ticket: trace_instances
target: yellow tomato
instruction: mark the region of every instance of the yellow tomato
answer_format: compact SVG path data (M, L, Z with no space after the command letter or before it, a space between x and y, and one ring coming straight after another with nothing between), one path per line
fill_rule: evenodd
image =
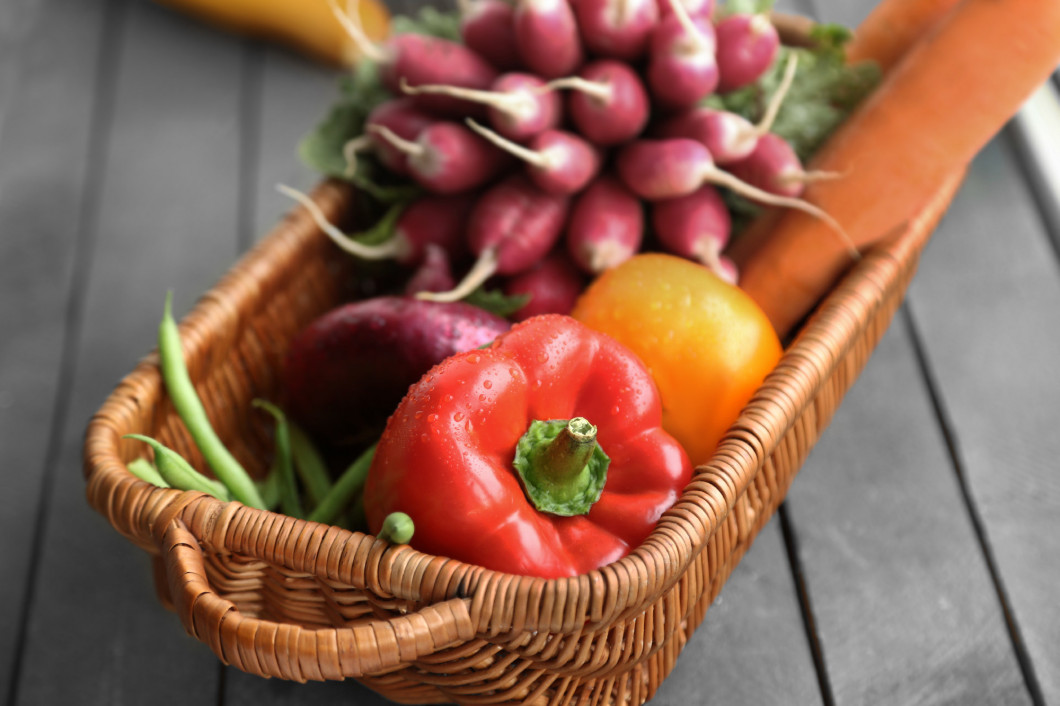
M159 0L159 3L188 13L229 31L286 43L318 59L344 66L351 66L361 54L334 15L328 0ZM390 15L386 7L378 0L359 0L358 15L366 34L376 41L388 35ZM336 0L340 7L346 6L345 0Z
M634 351L648 367L658 387L663 408L663 427L683 445L695 465L709 460L720 439L769 372L776 366L783 349L767 317L742 290L721 280L703 266L681 258L662 254L641 254L604 273L584 292L571 315L594 329L610 335Z

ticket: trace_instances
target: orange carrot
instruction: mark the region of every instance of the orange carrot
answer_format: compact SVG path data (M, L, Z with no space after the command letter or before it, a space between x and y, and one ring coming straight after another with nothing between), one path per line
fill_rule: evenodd
M886 74L922 35L936 25L956 4L958 0L884 0L877 5L857 28L851 41L847 46L847 61L852 64L864 61L875 61Z
M809 169L841 173L843 178L809 184L805 199L833 216L862 251L911 217L948 174L968 164L1060 62L1060 2L1033 0L965 0L907 53L875 91L833 135L811 161ZM788 211L758 220L736 240L729 254L741 271L740 284L765 311L782 337L813 307L852 263L845 243L821 221L798 211Z

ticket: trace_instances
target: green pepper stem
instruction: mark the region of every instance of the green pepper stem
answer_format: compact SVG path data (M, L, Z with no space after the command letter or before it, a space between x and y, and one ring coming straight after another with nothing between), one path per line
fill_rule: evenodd
M569 420L533 421L527 431L517 444L513 465L522 480L528 497L538 510L564 516L586 514L600 496L606 479L606 471L610 460L597 443L597 428L584 418L576 417Z
M536 469L539 477L557 486L568 484L582 474L596 446L597 428L583 417L577 417L570 420L557 437L544 445L538 453L539 464Z

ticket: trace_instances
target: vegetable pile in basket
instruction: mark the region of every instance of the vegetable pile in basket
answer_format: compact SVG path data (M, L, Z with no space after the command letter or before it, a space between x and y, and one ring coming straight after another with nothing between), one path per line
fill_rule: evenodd
M1060 58L1060 9L1018 0L1042 19L984 73L984 85L961 93L934 91L947 67L979 50L974 39L1013 11L989 0L932 3L930 13L911 0L888 0L868 19L854 55L883 58L886 82L848 122L846 116L879 78L875 65L846 63L843 29L817 25L806 48L783 47L762 6L704 0L467 0L459 17L427 9L415 20L396 18L388 41L372 45L352 17L337 11L364 56L327 119L302 142L303 158L326 175L354 183L363 232L348 235L328 221L309 196L282 186L349 257L390 265L363 271L378 295L328 311L291 341L282 373L282 408L265 400L254 403L274 418L274 464L267 479L253 483L214 435L182 365L177 330L167 309L159 339L163 375L178 412L220 484L150 438L156 464L136 460L129 468L146 480L321 522L336 523L492 569L546 577L575 575L616 560L644 540L777 362L788 331L862 249L895 230L943 180L951 181ZM967 107L965 125L950 130L938 116L955 114L951 102ZM747 283L722 253L733 238L732 254L751 276ZM914 131L909 116L923 116L930 125Z

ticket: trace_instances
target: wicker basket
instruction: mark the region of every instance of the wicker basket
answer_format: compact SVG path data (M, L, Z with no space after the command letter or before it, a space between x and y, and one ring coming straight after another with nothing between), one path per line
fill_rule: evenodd
M391 699L403 702L520 703L642 703L652 696L732 570L782 500L794 476L878 342L903 297L925 243L961 180L955 176L899 234L864 258L818 308L707 463L644 544L622 560L577 578L549 580L508 575L379 541L371 536L223 502L203 494L156 488L135 478L125 466L141 449L121 436L133 432L154 435L202 468L202 460L166 397L154 353L121 382L89 425L84 448L88 501L128 538L154 555L160 597L175 609L189 632L210 646L223 661L251 673L299 681L354 677ZM350 276L349 259L339 256L302 208L296 210L204 296L180 326L190 373L222 438L253 473L261 474L271 449L267 437L246 418L251 399L274 394L285 345L302 326L343 299ZM323 183L312 195L332 219L345 209L352 192L335 183Z
M84 456L88 500L116 529L153 556L159 597L176 611L189 633L209 645L221 660L247 672L297 681L354 678L398 702L641 704L651 698L741 557L781 502L793 478L877 344L903 298L923 248L962 179L956 174L886 243L865 256L819 306L723 440L711 461L696 470L692 482L642 546L614 564L575 578L549 580L504 574L380 541L371 536L220 501L204 494L157 488L137 479L125 467L143 448L121 438L130 432L153 435L201 468L206 467L166 395L154 353L120 383L88 425ZM253 398L275 396L286 345L304 325L352 295L353 268L299 207L207 293L180 326L189 371L218 433L246 468L261 477L272 452L271 440L247 411ZM312 195L331 221L348 211L353 195L346 186L326 181ZM782 16L776 22L787 42L805 38L806 22Z

